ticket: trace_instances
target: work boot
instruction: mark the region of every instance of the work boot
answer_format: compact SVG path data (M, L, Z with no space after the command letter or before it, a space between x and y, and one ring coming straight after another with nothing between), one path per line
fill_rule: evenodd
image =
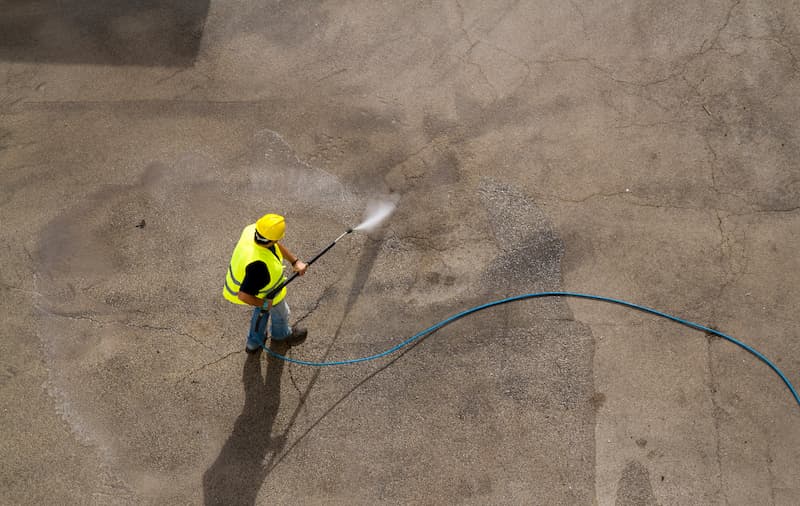
M302 327L295 327L290 335L284 340L290 345L295 345L304 342L307 337L308 333L307 329Z
M260 347L253 349L249 348L247 345L245 348L245 352L248 354L257 354L261 352L261 347Z
M285 340L275 341L277 340L271 340L270 344L268 349L273 352L280 355L285 355L290 347L292 345Z

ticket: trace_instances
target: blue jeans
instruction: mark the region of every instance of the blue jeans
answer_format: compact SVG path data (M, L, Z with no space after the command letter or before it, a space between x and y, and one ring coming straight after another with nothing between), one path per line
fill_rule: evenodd
M265 312L259 322L260 307L255 307L252 315L250 328L247 340L246 346L251 349L256 349L265 345L267 334L267 322L271 319L270 335L273 340L277 341L286 339L293 332L289 324L290 310L288 305L284 300L272 307L269 313Z

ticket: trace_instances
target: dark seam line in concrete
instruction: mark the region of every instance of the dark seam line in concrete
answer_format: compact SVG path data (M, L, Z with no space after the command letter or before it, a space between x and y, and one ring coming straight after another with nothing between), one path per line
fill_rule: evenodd
M769 484L771 503L773 506L777 504L776 496L775 477L773 472L772 465L771 448L770 439L767 433L766 442L766 466L769 478Z
M350 69L347 68L342 68L321 77L314 82L319 83L325 80L346 72Z
M726 504L729 502L725 492L723 466L722 462L721 449L720 423L719 416L722 411L716 401L716 383L713 364L712 349L712 339L706 339L706 357L709 374L709 388L710 398L712 405L712 420L714 428L715 446L715 454L719 477L719 481L717 487L717 496L722 495Z

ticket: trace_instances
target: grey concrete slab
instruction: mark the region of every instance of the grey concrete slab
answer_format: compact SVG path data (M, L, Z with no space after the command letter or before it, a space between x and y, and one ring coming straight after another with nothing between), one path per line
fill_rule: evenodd
M42 3L1 2L0 69L0 258L2 454L0 503L28 504L795 504L800 493L800 408L771 369L732 344L648 315L600 302L552 298L505 304L458 321L390 357L358 365L316 369L242 352L250 313L221 298L223 275L240 229L268 211L287 215L289 248L307 258L360 219L370 200L385 196L398 202L390 222L376 232L349 235L288 289L293 318L311 329L308 341L283 353L308 361L339 360L378 353L462 309L507 296L545 290L569 290L622 298L718 328L758 348L800 384L797 340L800 114L800 13L792 2L580 2L308 3L239 1L173 4L67 2L68 17Z

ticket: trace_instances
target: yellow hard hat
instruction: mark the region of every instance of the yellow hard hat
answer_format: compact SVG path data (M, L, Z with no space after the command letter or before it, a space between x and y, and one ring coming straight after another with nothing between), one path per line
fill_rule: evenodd
M285 221L284 217L276 214L266 214L256 222L256 228L257 234L271 241L279 241L284 237L285 231Z

